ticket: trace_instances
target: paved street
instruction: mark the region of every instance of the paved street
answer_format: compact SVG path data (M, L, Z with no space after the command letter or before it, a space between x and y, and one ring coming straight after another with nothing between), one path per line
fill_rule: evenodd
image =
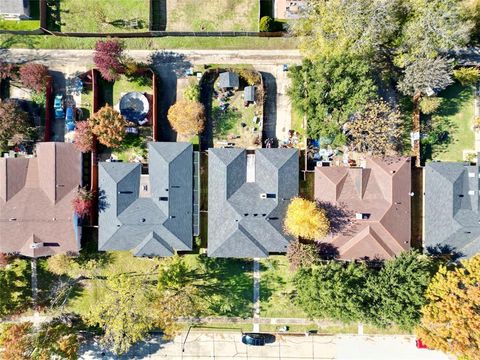
M186 339L186 333L176 337L173 342L162 342L158 338L136 346L128 355L121 357L117 357L110 354L102 354L101 350L92 346L87 349L83 349L81 359L85 360L96 359L181 359L187 360L200 359L247 359L251 360L272 359L294 359L298 360L307 359L372 360L445 360L450 359L444 354L437 351L416 348L414 338L410 336L306 336L302 334L296 335L277 335L275 342L262 347L247 346L241 343L241 332L212 333L198 332L191 332Z

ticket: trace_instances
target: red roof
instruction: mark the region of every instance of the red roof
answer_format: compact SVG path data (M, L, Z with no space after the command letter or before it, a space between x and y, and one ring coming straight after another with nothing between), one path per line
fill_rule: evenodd
M316 167L315 172L315 197L317 201L329 203L335 207L343 209L342 213L348 218L348 225L342 227L322 240L333 245L337 250L341 259L375 258L386 259L393 257L404 250L410 249L411 226L410 212L411 172L410 158L366 158L366 167ZM363 219L356 219L356 214L365 214Z
M37 144L37 157L31 158L0 158L0 252L9 253L18 253L26 256L35 257L52 255L56 253L78 252L80 248L77 224L71 203L81 182L81 154L71 144L50 142Z

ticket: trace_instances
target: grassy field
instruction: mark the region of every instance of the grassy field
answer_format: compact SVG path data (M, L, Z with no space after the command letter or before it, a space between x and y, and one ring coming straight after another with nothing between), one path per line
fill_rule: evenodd
M148 31L149 13L149 0L118 0L114 1L94 0L60 0L60 9L53 9L49 15L53 19L57 29L63 32L119 32ZM131 22L135 22L136 26L132 26Z
M0 20L0 30L11 30L15 31L19 30L28 31L39 29L41 23L37 20L22 20L18 21L12 20Z
M153 90L151 84L144 84L134 81L130 81L126 76L122 75L119 80L116 80L113 85L113 106L119 103L122 93L133 92L133 91L143 93L153 93Z
M471 87L464 87L457 83L444 90L439 96L444 100L439 111L440 116L445 117L451 122L451 131L449 135L451 138L451 142L442 152L433 153L433 160L448 161L463 161L463 150L474 150L474 133L472 128L474 115L474 107L473 92Z
M170 49L222 49L226 50L231 49L297 49L297 39L287 37L283 38L245 37L162 37L160 38L143 38L123 39L127 49L143 49L147 50ZM93 49L95 44L101 38L84 38L62 37L43 35L37 35L25 36L0 34L0 48L21 48L44 49Z
M258 31L259 15L259 0L210 0L199 7L198 0L167 0L167 31Z
M302 318L306 317L305 313L293 303L292 297L294 292L293 277L294 272L290 270L287 258L284 256L270 256L269 258L261 260L261 277L260 291L261 317Z

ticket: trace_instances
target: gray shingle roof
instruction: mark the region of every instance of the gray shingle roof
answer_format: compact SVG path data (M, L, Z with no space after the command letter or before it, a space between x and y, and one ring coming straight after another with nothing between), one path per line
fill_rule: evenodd
M479 201L479 167L466 165L462 163L446 162L433 162L427 164L425 168L425 237L424 242L426 247L433 247L437 245L450 247L456 252L469 257L480 251L480 224Z
M244 99L245 101L254 102L255 100L255 86L248 86L244 88Z
M193 151L192 145L188 143L149 143L149 175L141 175L141 164L125 163L99 163L99 181L100 195L103 199L99 216L99 250L130 250L137 256L171 256L176 251L188 251L192 249L193 171L192 167Z
M208 205L209 209L208 224L208 256L213 257L266 257L271 253L284 253L291 239L283 231L283 219L290 199L298 195L299 182L298 177L299 166L297 149L260 149L256 151L254 168L255 174L255 182L247 182L247 152L242 149L233 148L231 149L209 149L209 156ZM267 194L267 198L261 198L261 194Z
M239 86L239 77L237 73L231 72L224 72L219 74L219 87L222 88L238 88Z

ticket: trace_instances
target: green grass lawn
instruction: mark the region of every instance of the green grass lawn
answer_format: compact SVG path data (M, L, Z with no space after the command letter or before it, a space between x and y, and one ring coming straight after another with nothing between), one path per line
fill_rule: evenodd
M127 134L121 146L118 148L112 151L112 156L124 162L134 162L142 159L142 162L147 161L148 153L147 146L148 142L153 141L152 132L152 128L149 126L140 126L139 129L139 135Z
M307 317L305 313L293 303L293 297L294 291L293 276L294 272L290 270L286 256L277 255L261 260L261 276L260 293L261 317L300 318Z
M148 31L149 13L149 0L117 0L113 1L97 0L60 0L60 11L52 11L51 15L60 25L61 32L121 32ZM137 26L133 28L130 24L132 21L137 22ZM59 13L60 19L55 18Z
M133 92L133 91L143 93L148 93L152 94L153 92L151 81L149 83L148 79L143 80L147 83L143 83L136 81L129 80L125 75L122 75L119 80L116 80L113 85L113 103L114 105L118 104L121 98L122 93Z
M20 30L27 31L35 30L40 28L40 24L39 20L18 20L20 21L12 20L0 20L0 30L9 30L16 31Z
M259 15L259 0L238 0L234 1L228 0L211 0L200 7L197 0L167 0L167 31L258 31Z
M226 50L231 49L296 49L298 43L296 39L291 37L279 38L255 37L164 37L160 38L143 38L123 39L127 49L143 49L147 50L168 49L222 49ZM96 42L102 38L84 38L62 37L43 35L35 35L27 36L0 34L0 47L7 48L57 49L93 49Z
M306 179L304 182L303 177L303 173L301 179L300 177L299 196L300 196L306 199L314 201L314 180L315 182L314 175L316 175L312 172L308 172L307 174L306 172ZM303 164L301 164L301 168L303 168Z
M443 100L442 105L438 112L442 117L446 117L452 124L450 135L451 139L451 143L441 152L433 153L433 160L450 161L463 161L463 150L474 150L474 133L472 128L474 115L474 99L471 87L464 87L457 83L444 90L440 95Z
M81 94L81 102L79 106L82 110L84 117L84 119L88 119L92 114L93 116L93 90L89 89L84 88L84 89Z

